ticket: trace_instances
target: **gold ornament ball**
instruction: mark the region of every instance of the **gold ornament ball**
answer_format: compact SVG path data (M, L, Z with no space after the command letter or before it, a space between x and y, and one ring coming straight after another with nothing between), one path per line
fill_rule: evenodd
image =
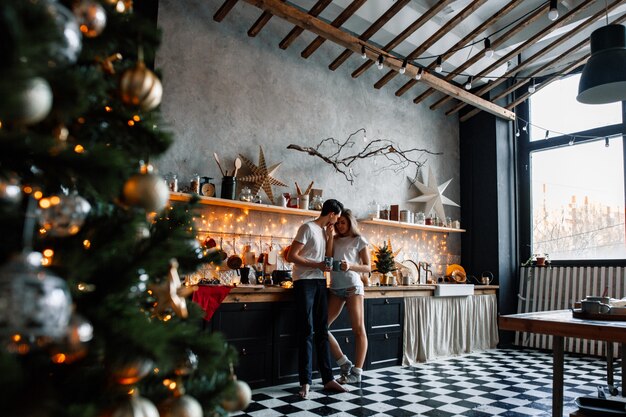
M243 381L238 380L234 382L236 383L235 392L232 398L227 399L223 401L221 405L225 410L230 412L241 411L245 410L249 405L251 401L252 397L252 393L250 388L248 384Z
M159 211L166 207L169 197L169 190L163 179L158 175L150 173L137 173L130 177L123 186L123 197L125 202L132 206L141 207L148 211Z
M133 356L125 357L119 356L109 360L107 367L108 371L116 383L122 385L131 385L136 383L149 374L154 369L154 362L148 358Z
M163 90L161 82L155 73L146 67L144 62L140 60L135 67L128 69L121 75L120 82L120 92L122 101L127 105L140 108L145 111L151 110L157 107L161 102Z
M133 395L124 399L112 409L103 413L100 417L160 417L156 406L147 399L138 395Z
M187 395L169 398L162 402L159 407L160 417L203 417L203 411L199 402L194 398Z

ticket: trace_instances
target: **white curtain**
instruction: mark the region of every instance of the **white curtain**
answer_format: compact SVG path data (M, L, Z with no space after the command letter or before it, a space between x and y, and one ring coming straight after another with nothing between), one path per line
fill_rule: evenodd
M410 366L437 358L495 348L498 342L497 311L497 300L495 295L476 295L463 297L415 297L405 298L405 309L403 365Z

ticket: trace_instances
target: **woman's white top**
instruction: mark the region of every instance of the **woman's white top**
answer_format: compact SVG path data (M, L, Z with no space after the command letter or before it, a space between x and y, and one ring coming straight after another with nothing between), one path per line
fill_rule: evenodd
M335 237L333 244L333 257L335 261L345 260L350 264L361 264L360 254L361 250L368 247L368 242L360 235L355 237ZM331 288L338 289L349 288L359 286L363 286L363 282L361 281L360 274L351 270L346 271L335 271L331 272Z

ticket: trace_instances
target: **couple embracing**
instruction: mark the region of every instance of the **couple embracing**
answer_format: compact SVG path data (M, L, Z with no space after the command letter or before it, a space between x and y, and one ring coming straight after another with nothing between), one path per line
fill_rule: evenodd
M294 289L298 327L298 347L299 351L298 364L300 389L298 394L303 398L307 398L312 382L312 367L313 349L315 345L318 366L325 391L347 392L346 383L354 384L360 382L367 349L367 339L364 323L364 287L360 274L371 272L368 242L360 235L356 220L350 211L345 209L338 200L330 199L324 202L320 216L316 219L303 224L298 230L287 259L294 264ZM356 341L356 355L353 363L344 355L335 339L327 328L339 315L345 303L347 307ZM338 271L331 272L331 289L327 292L324 272L332 269L323 262L326 255L340 261ZM333 375L331 361L331 352L341 370L341 376L336 381Z

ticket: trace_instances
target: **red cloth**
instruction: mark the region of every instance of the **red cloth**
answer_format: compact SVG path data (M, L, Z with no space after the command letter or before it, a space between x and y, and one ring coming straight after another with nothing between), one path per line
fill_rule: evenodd
M214 313L233 287L227 286L199 286L197 292L196 290L193 294L192 300L201 306L206 313L204 318L206 321L210 321Z

